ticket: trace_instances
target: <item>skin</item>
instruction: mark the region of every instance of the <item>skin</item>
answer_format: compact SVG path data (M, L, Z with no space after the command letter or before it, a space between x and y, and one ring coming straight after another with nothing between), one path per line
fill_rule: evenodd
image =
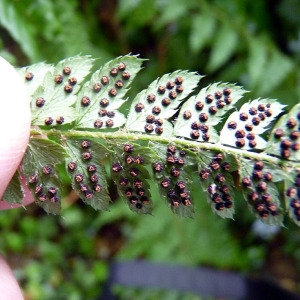
M26 149L28 142L30 130L30 110L29 101L21 79L12 66L1 57L0 58L0 142L0 199L5 200L1 198L10 180L19 166ZM21 290L9 266L1 255L0 258L0 299L24 299ZM26 205L33 201L29 191L24 183L24 192L25 196L22 203ZM11 209L21 205L11 205L4 201L0 201L0 210ZM4 211L0 213L6 213Z

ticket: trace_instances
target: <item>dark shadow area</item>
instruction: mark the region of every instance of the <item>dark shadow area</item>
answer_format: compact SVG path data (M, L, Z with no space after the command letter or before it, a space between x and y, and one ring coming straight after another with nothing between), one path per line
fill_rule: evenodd
M110 300L117 299L112 292L112 285L121 285L127 287L131 287L147 289L153 288L158 289L175 290L179 292L189 292L204 297L210 297L226 299L254 300L264 300L268 299L277 300L295 300L300 299L300 297L285 290L268 280L263 278L255 279L236 273L216 270L202 267L196 268L181 266L175 266L142 261L132 261L128 262L115 262L110 265L110 275L102 294L99 300Z

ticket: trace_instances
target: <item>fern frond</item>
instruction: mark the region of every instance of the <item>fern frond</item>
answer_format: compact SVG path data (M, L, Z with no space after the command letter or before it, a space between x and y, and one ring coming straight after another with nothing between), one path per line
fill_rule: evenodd
M300 156L299 148L300 126L299 103L288 113L278 118L286 106L273 99L257 99L245 102L238 111L235 107L246 92L242 87L228 83L214 83L195 93L199 80L203 77L194 72L178 71L164 75L150 84L147 88L136 95L132 101L125 97L144 60L136 56L126 55L115 59L103 65L94 74L90 73L95 60L88 56L78 56L61 61L55 66L43 63L33 65L19 70L31 98L32 120L32 134L22 165L22 171L37 204L50 213L60 214L61 200L68 188L64 178L68 177L73 189L84 202L96 209L108 210L111 190L115 189L132 211L144 214L155 214L155 205L159 205L159 199L153 201L151 194L153 188L158 189L161 197L175 214L185 217L193 217L196 201L200 201L193 187L197 185L206 192L208 202L214 213L222 217L233 218L235 203L235 190L240 189L251 212L265 223L282 225L285 211L300 226ZM20 176L17 171L5 193L5 198L11 203L21 203L22 192ZM270 129L275 120L277 125ZM122 105L126 103L126 110Z

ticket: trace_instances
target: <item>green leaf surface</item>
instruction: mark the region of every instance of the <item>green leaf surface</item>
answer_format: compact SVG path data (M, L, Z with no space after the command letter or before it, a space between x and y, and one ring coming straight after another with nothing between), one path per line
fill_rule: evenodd
M300 183L299 181L300 175L299 169L297 170L291 170L289 173L289 178L286 178L284 182L284 196L286 209L288 212L289 216L294 222L296 224L300 227L300 187L299 189Z
M198 14L192 18L192 25L191 32L189 37L189 41L190 47L192 52L196 53L200 51L207 43L212 37L214 33L216 26L216 21L208 11L204 11L206 12L202 14Z
M232 173L238 169L238 164L236 159L233 155L224 153L207 151L202 149L199 149L198 155L200 159L198 165L199 180L202 187L207 194L207 202L210 204L212 211L223 218L233 218L234 210L234 183Z
M29 66L18 69L18 71L20 75L23 80L29 96L31 97L37 89L43 86L44 81L45 77L48 72L52 73L54 68L54 66L43 62L35 64ZM34 76L33 77L30 81L26 79L26 75L30 73ZM34 108L33 106L32 109Z
M179 115L174 128L174 135L188 138L199 141L208 141L214 143L218 142L219 138L217 131L215 130L213 126L218 125L227 111L234 108L234 104L240 99L245 92L242 88L232 84L224 83L216 83L202 89L196 96L190 97L182 106L180 110Z
M153 160L155 153L148 147L133 143L128 143L124 141L123 143L108 143L109 147L113 150L110 157L111 163L111 176L117 188L118 193L122 199L124 199L128 206L131 210L140 214L152 214L153 204L151 197L150 186L148 180L150 179L150 175L147 166L149 166Z
M295 105L288 114L282 116L275 125L271 133L266 147L265 152L269 154L273 154L288 160L299 161L300 159L300 147L299 140L300 136L299 133L300 121L299 119L300 103Z
M23 189L21 185L20 179L20 175L18 171L16 171L14 175L4 193L3 198L5 200L9 203L12 204L16 204L16 203L20 204L22 203L23 195Z
M195 73L184 71L177 71L166 75L165 75L151 83L147 89L139 93L135 98L132 103L125 127L130 131L137 131L155 135L170 136L172 128L171 125L167 120L175 114L178 106L184 98L188 96L193 91L201 77Z
M22 163L24 175L27 176L34 173L35 169L42 167L48 164L55 165L64 162L65 156L66 155L65 150L61 145L53 141L44 138L36 137L31 137L30 141L28 145L27 150L25 154L23 164Z
M32 96L31 106L32 110L32 125L44 126L47 125L50 127L57 126L73 122L77 116L76 110L73 106L76 100L76 94L80 88L82 82L89 72L92 66L93 60L88 56L76 56L59 62L55 68L51 68L45 75L43 79L43 85L36 89ZM31 82L35 87L35 73L31 72L34 76L32 80L28 82L30 86ZM43 65L36 65L37 74L42 67L43 69ZM42 98L43 104L38 104L37 101ZM64 72L64 68L69 68L68 72ZM48 124L46 120L50 121Z
M263 149L266 147L267 143L260 135L268 129L270 124L283 110L284 105L282 105L274 99L257 99L244 104L239 110L232 113L228 118L220 133L220 142L225 145L228 145L242 149Z
M150 142L149 145L157 155L157 159L153 161L151 166L154 174L159 191L160 196L167 202L168 207L176 214L182 217L192 217L194 213L194 207L193 198L191 194L192 176L196 171L195 165L196 155L195 153L183 147L179 147L172 144L166 145Z
M131 27L136 28L146 24L151 21L151 19L155 17L156 10L155 7L155 0L137 0L139 1L133 0L135 1L129 0L121 0L120 2L119 0L118 11L118 15L119 15L121 19L125 20L127 24Z
M268 46L267 41L263 40L264 39L251 38L249 41L249 57L247 61L247 66L250 79L250 85L253 87L260 84L261 81L266 81L262 79L265 78L264 72L268 59Z
M25 54L29 57L31 61L35 61L38 58L42 59L39 55L38 46L37 42L34 37L35 37L36 29L27 19L23 12L18 10L18 6L15 3L8 0L2 0L0 3L0 23L3 27L7 29L12 36L20 45Z
M44 209L47 213L60 214L61 202L60 195L61 197L61 189L63 189L57 170L56 165L63 163L66 155L64 148L60 145L50 140L43 138L31 138L26 151L23 161L23 170L28 186L31 191L36 203ZM50 187L51 189L54 192L50 192Z
M262 95L266 94L272 91L272 89L279 85L287 75L293 69L293 65L291 59L286 56L275 49L272 49L271 53L268 56L268 62L264 68L260 82L260 86L258 87L257 92Z
M241 166L240 170L241 186L243 189L243 195L248 204L249 209L263 222L270 225L278 225L282 226L283 218L280 199L281 197L275 183L281 176L281 180L284 176L279 166L272 164L267 164L262 161L254 161L242 159L240 161Z
M214 71L220 67L226 62L228 61L235 51L238 43L238 37L237 32L227 25L225 25L220 28L213 41L212 50L208 64L208 69L210 72Z
M132 81L141 69L141 65L144 60L134 56L127 55L125 56L119 57L107 63L92 75L92 78L84 86L77 97L76 108L79 117L76 122L76 128L80 129L85 128L101 130L111 128L120 127L127 121L122 113L118 112L118 108L125 102L124 98ZM89 97L89 102L87 105L83 103L82 97ZM95 121L99 122L97 126L95 125ZM114 75L112 70L116 72ZM101 108L103 112L99 112ZM112 114L107 114L108 111Z
M156 1L156 7L157 9L160 13L158 18L155 24L155 28L158 29L174 21L186 16L189 12L189 8L191 8L192 4L191 2L187 1L188 2L183 2L180 0L173 0L172 2L168 1Z
M111 201L108 192L106 176L106 172L103 164L110 151L96 140L92 139L69 139L66 143L66 151L69 157L66 161L66 167L67 173L72 182L72 186L75 191L84 202L97 210L108 210L108 206Z

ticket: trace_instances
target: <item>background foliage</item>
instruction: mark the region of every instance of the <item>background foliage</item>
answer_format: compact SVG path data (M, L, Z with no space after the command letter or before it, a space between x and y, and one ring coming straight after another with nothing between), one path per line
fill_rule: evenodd
M15 65L20 66L42 61L54 63L61 59L81 53L101 58L103 62L126 53L140 54L142 58L149 58L146 72L140 72L131 94L144 88L158 76L179 69L186 69L209 75L201 81L204 87L209 81L237 82L252 91L250 96L276 98L284 104L292 105L297 103L300 95L299 72L300 46L299 2L294 0L261 1L215 0L162 1L154 0L85 1L81 0L61 1L57 3L45 0L24 1L1 0L0 5L0 54ZM131 213L124 203L117 201L111 208L111 212L96 212L83 204L70 194L66 200L63 217L47 216L39 208L29 206L26 211L20 209L1 213L1 251L13 266L28 299L60 299L67 292L71 299L94 298L100 293L101 286L107 275L107 261L112 258L126 259L143 258L151 260L194 265L205 265L248 272L269 272L288 288L297 290L297 272L300 265L299 238L297 228L287 221L288 230L283 228L269 239L264 239L254 234L252 218L245 208L242 198L236 194L238 215L244 217L236 221L220 220L209 211L203 194L199 191L199 200L196 206L197 212L195 220L181 219L170 213L164 205L156 205L156 216L139 216Z

